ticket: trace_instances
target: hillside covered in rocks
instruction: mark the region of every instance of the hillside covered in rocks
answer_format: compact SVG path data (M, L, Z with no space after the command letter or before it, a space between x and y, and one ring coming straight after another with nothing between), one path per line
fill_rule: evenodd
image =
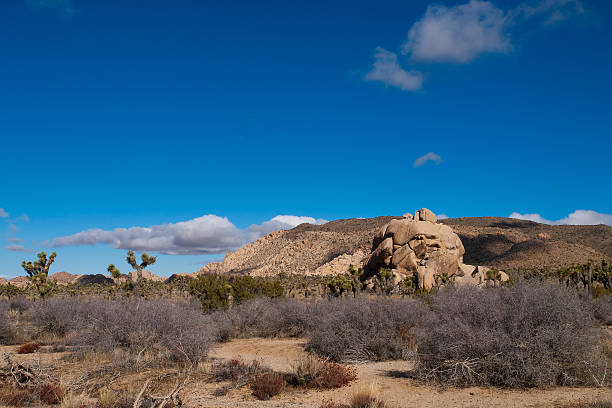
M464 260L466 264L488 266L506 270L545 268L554 269L590 260L612 259L612 227L603 225L587 226L554 226L521 220L499 217L465 217L439 221L451 227L459 236L465 248ZM375 218L338 220L322 225L303 224L291 230L273 232L258 240L226 255L225 260L206 265L198 272L212 272L269 276L285 273L329 275L346 272L350 264L360 268L372 249L372 242L377 232L389 221L403 217L384 216Z

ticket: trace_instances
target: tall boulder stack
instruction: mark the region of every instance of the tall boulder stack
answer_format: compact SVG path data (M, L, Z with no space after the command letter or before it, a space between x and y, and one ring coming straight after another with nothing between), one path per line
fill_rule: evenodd
M413 275L419 288L429 290L443 281L451 279L458 283L473 284L481 284L482 280L483 268L477 268L463 263L463 257L465 250L460 239L449 226L437 223L436 215L430 209L423 208L413 214L405 214L402 219L395 219L383 226L373 240L372 252L365 260L364 274L361 279L367 280L377 274L381 268L391 269L397 282ZM502 275L501 280L508 277Z

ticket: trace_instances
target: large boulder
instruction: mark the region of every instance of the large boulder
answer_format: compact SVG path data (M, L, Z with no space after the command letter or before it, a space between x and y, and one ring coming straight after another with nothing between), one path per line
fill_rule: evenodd
M392 270L394 274L403 277L414 276L419 288L429 290L442 283L456 279L462 283L481 285L487 280L486 271L481 267L475 267L463 264L463 257L465 250L459 237L449 226L437 223L437 217L431 210L424 208L413 214L408 213L401 219L394 219L384 226L374 238L371 255L365 258L363 280L368 280L377 274L381 268L387 268ZM500 280L507 279L507 275L502 273Z

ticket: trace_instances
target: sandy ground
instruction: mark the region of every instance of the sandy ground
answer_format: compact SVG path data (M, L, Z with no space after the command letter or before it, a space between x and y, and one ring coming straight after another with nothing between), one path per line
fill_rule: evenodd
M442 407L447 408L464 407L557 407L571 403L601 400L612 401L612 390L603 388L559 388L531 390L502 390L494 388L443 388L419 384L392 373L405 371L411 363L403 361L356 364L358 379L350 385L340 389L325 391L288 389L283 393L269 401L257 401L247 387L231 391L225 396L215 396L215 392L221 388L223 384L208 381L205 375L195 376L188 386L180 393L186 408L203 407L311 407L318 408L324 400L348 401L354 393L361 389L375 387L380 397L393 407ZM246 361L257 360L277 371L286 372L290 370L291 363L303 353L304 339L262 339L256 338L235 340L220 345L211 352L211 359L222 359L241 358ZM67 363L59 360L64 353L41 352L32 355L14 356L17 361L41 362L46 365L57 367L56 373L65 381L79 377L91 367L97 366L95 362ZM148 374L142 373L118 381L116 386L121 387L139 388ZM14 347L0 347L0 351L14 351Z
M411 364L402 360L376 363L357 364L358 379L348 387L329 391L314 391L286 393L264 402L254 401L248 392L215 399L198 392L190 393L188 402L190 407L318 407L323 400L347 401L358 390L374 386L385 401L397 407L442 407L447 408L466 407L552 407L582 401L605 400L612 401L612 390L599 388L561 388L515 391L476 387L468 388L441 388L418 384L408 379L391 375L390 373L405 371ZM266 365L278 371L289 371L291 362L303 352L304 339L242 339L223 344L212 352L211 357L224 359L240 357L246 360L261 360Z

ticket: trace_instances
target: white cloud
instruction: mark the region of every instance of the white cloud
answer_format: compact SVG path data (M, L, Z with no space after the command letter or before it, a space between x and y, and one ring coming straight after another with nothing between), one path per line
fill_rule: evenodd
M9 251L24 252L31 252L33 251L29 249L24 247L25 246L15 244L11 244L6 246L5 245L4 249Z
M216 254L237 249L249 241L254 240L274 230L291 228L304 222L324 224L325 220L303 217L280 215L260 225L253 225L244 230L240 230L226 218L219 217L215 215L206 215L188 221L147 227L117 228L113 230L92 229L67 236L55 238L51 243L52 247L84 245L108 244L118 249L129 249L141 251L148 251L174 255Z
M365 80L372 81L379 81L389 86L397 87L405 91L415 91L421 89L423 80L423 76L420 72L404 70L397 62L397 56L395 53L388 51L381 47L377 47L375 56L376 60L373 69L365 76Z
M18 243L25 242L25 240L18 238L14 237L10 237L6 239L8 240L6 241L13 243Z
M509 217L511 218L527 220L550 225L594 225L603 224L612 226L612 214L604 214L589 210L577 210L562 219L556 221L545 219L539 214L521 214L517 212L512 213Z
M9 213L7 212L2 208L0 208L0 218L5 218L9 217Z
M414 61L425 61L463 63L470 62L480 55L486 53L506 53L512 49L507 32L507 22L506 13L487 1L471 0L469 3L452 7L434 5L428 7L424 17L413 25L409 31L407 40L403 47L403 54L409 54Z
M437 217L438 220L448 219L449 217L445 214L438 214Z
M319 225L324 224L329 221L322 219L315 219L311 217L287 215L279 215L259 225L256 224L252 225L245 229L245 233L247 234L247 240L252 241L273 231L290 229L304 223Z
M419 167L424 165L429 161L433 161L436 165L441 164L442 160L440 156L433 152L430 152L416 159L414 163L413 162L413 167Z

